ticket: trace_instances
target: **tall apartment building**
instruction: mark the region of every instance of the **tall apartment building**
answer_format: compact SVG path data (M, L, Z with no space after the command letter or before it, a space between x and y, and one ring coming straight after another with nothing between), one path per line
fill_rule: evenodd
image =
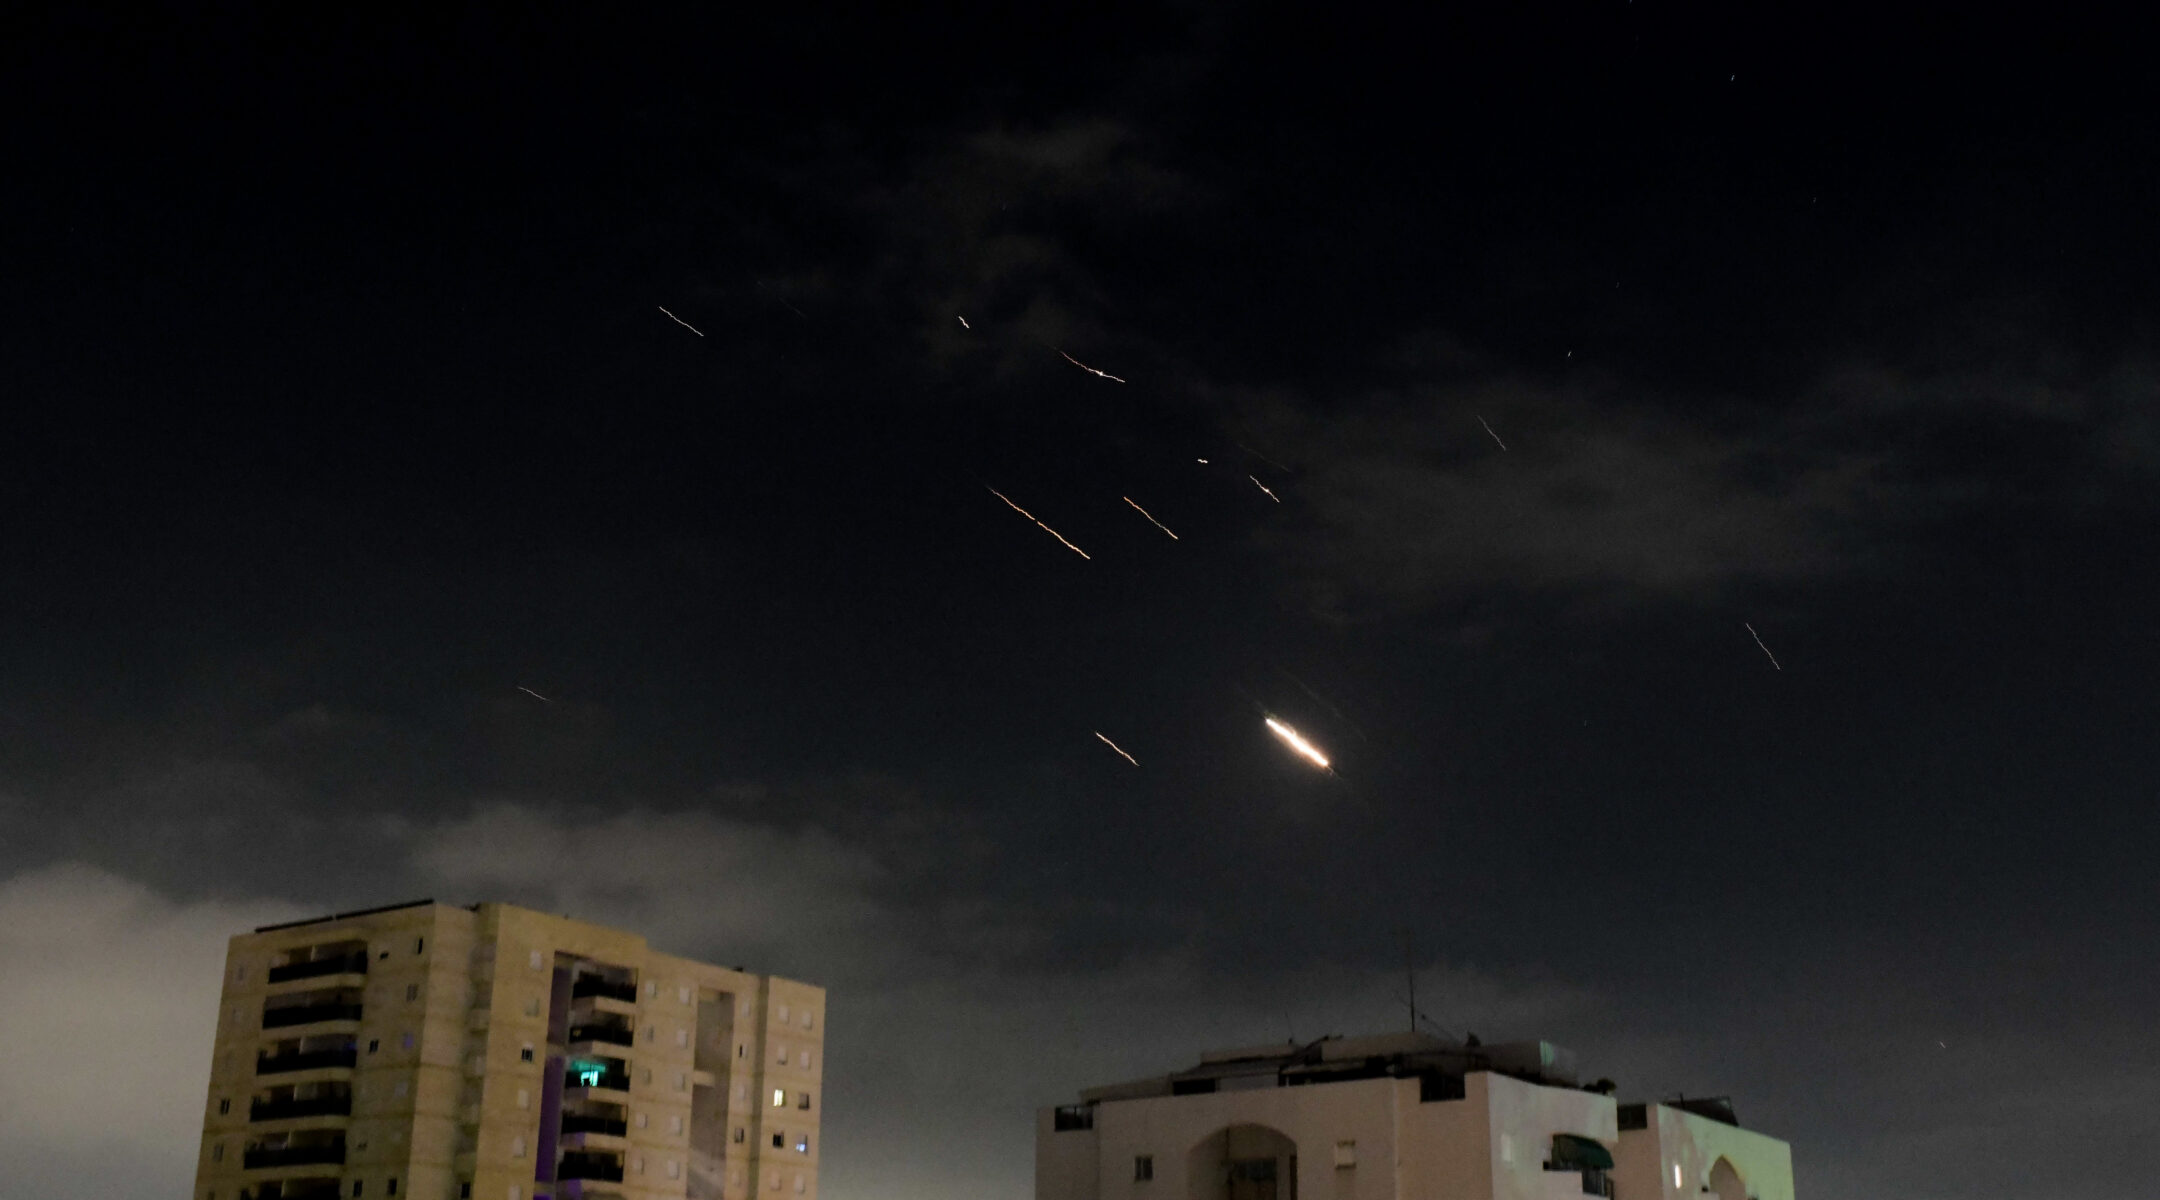
M1212 1052L1188 1070L1089 1089L1078 1104L1042 1109L1038 1115L1035 1195L1040 1200L1569 1200L1585 1196L1648 1200L1794 1200L1790 1148L1782 1141L1740 1128L1728 1101L1617 1104L1608 1085L1580 1086L1570 1052L1542 1041L1480 1046L1406 1033Z
M420 902L258 929L230 940L194 1200L328 1200L332 1197L515 1200L709 1198L794 1200L817 1195L825 994L817 986L662 954L639 935L505 905L453 906Z

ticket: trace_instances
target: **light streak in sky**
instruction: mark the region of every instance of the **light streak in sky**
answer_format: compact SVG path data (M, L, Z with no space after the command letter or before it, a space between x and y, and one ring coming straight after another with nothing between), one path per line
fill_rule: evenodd
M1477 418L1487 432L1500 447L1504 452L1508 449L1499 436L1485 420L1481 415Z
M971 329L971 327L964 317L965 316L960 316L957 318L964 329Z
M553 703L551 699L541 695L531 689L519 685L517 690L522 691L544 702Z
M1134 508L1159 529L1174 540L1179 540L1176 535L1129 497L1121 497L1129 505Z
M1272 500L1279 504L1281 503L1279 497L1270 489L1259 481L1255 477L1248 475L1249 480Z
M693 326L677 317L663 306L656 306L657 308L675 322L702 338L704 334Z
M1067 361L1080 368L1093 374L1116 382L1125 383L1126 380L1080 362L1060 349L1058 351Z
M1027 518L1084 559L1092 559L1086 553L1028 512L1020 507L994 488L988 488L991 492L1015 511Z
M1744 625L1762 650L1772 663L1774 668L1781 671L1782 667L1778 663L1774 656L1750 624L1744 622Z
M1126 759L1130 763L1136 767L1138 766L1137 761L1128 753L1123 750L1107 737L1098 731L1093 734L1115 752Z
M1328 769L1330 765L1329 759L1319 750L1289 726L1271 716L1264 719L1267 726L1288 745L1322 769Z
M1209 463L1209 460L1202 458L1195 460L1199 463L1204 465Z

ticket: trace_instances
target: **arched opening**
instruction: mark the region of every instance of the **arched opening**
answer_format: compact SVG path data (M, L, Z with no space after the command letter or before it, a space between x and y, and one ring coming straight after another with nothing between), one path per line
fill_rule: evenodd
M1749 1200L1749 1194L1743 1181L1729 1159L1720 1157L1714 1165L1708 1177L1707 1190L1718 1196L1720 1200Z
M1251 1124L1240 1124L1224 1128L1198 1142L1187 1156L1188 1200L1297 1200L1297 1147L1295 1141L1274 1128Z

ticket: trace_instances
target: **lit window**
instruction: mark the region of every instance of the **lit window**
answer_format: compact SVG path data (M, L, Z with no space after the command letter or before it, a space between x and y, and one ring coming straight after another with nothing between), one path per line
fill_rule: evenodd
M687 1047L688 1043L688 1031L684 1028L677 1028L675 1035L675 1042L678 1047Z
M678 987L678 999L680 1004L687 1005L691 1003L691 999L692 989L687 985L682 985Z
M775 1107L784 1107L785 1103L785 1089L775 1088L772 1093L772 1105Z
M637 1128L643 1129L648 1126L648 1118L647 1114L643 1112L635 1113L634 1123Z
M1334 1165L1338 1168L1348 1168L1356 1166L1356 1142L1352 1140L1340 1140L1335 1143L1334 1156Z
M798 1194L803 1194L806 1190L806 1185L805 1178L802 1174L796 1173L793 1179L793 1191Z
M520 1186L516 1185L509 1185L507 1193L507 1200L522 1200L522 1195Z
M657 993L657 981L647 980L645 987L645 993L648 999L655 997Z
M779 1006L777 1011L778 1021L783 1024L788 1023L790 1016L790 1009L788 1005L783 1004Z
M543 956L540 950L535 949L530 951L528 960L530 969L536 970L541 969L542 965Z
M783 1065L788 1062L788 1051L784 1044L776 1047L776 1062Z
M813 1011L805 1009L801 1015L801 1024L804 1029L813 1029L815 1024L815 1017Z
M1673 1165L1673 1184L1675 1188L1683 1187L1682 1168L1678 1163Z
M675 1089L680 1092L689 1090L689 1081L687 1073L681 1072L677 1072L674 1077Z
M1139 1155L1134 1158L1134 1178L1136 1182L1153 1180L1153 1161L1151 1155Z
M684 1133L684 1119L681 1115L676 1115L671 1118L671 1132L678 1135Z
M812 1052L808 1049L803 1049L800 1053L799 1058L801 1067L806 1070L812 1066Z
M529 1017L536 1017L540 1016L541 1002L536 996L528 999L525 1006L525 1015Z
M745 1085L738 1083L734 1090L734 1100L739 1103L746 1101L747 1097L747 1091Z
M634 1157L633 1168L635 1173L642 1174L646 1172L646 1160L644 1155L641 1154Z
M797 1107L801 1110L807 1111L811 1109L812 1105L811 1093L806 1091L798 1093L798 1102Z
M522 1136L516 1136L512 1138L511 1151L511 1158L524 1158L526 1147L526 1139Z
M667 1172L668 1178L673 1179L679 1178L680 1174L680 1162L671 1159L667 1164Z
M528 1089L520 1088L517 1093L517 1107L522 1110L529 1109L530 1105L530 1094Z
M808 1134L798 1133L795 1145L796 1152L803 1154L807 1154L809 1150Z
M780 1190L782 1183L780 1176L775 1172L769 1176L768 1190L776 1191Z

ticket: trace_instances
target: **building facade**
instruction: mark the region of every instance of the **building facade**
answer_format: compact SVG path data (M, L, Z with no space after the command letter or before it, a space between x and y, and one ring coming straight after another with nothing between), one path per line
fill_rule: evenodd
M258 929L230 940L193 1200L327 1200L331 1197L513 1200L816 1197L826 995L816 986L658 953L636 934L505 905L452 906L421 902Z
M1586 1195L1634 1200L1793 1200L1789 1147L1781 1141L1741 1129L1723 1102L1619 1105L1606 1084L1579 1086L1570 1053L1543 1041L1479 1047L1413 1033L1217 1051L1186 1071L1086 1090L1080 1102L1037 1113L1036 1200L1572 1200Z

